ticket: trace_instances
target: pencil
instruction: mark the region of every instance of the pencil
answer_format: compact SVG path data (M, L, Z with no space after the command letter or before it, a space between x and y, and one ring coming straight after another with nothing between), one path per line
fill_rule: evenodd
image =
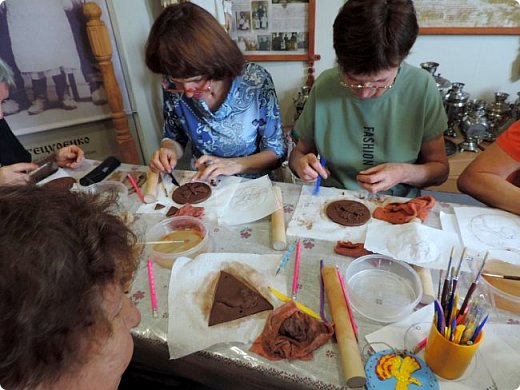
M158 318L158 310L156 293L153 272L153 267L152 262L150 258L148 258L147 261L148 278L149 284L150 294L151 300L152 314L154 318Z
M321 319L319 315L311 309L304 305L298 302L294 301L298 309L299 309L303 312L319 320ZM268 287L268 288L272 294L283 302L287 302L291 300L292 299L288 297L279 291L271 287Z
M320 261L320 314L322 321L327 322L329 322L328 321L326 317L324 308L325 304L324 299L324 293L325 293L324 289L324 285L322 273L324 264L324 260L322 258Z
M296 249L295 260L295 264L293 277L292 292L292 299L295 300L297 295L298 290L299 274L299 270L301 254L301 248L302 250L301 241L297 239Z

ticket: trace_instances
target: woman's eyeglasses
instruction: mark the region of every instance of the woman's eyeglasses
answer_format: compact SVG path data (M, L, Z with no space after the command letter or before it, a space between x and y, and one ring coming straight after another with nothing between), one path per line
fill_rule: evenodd
M398 69L395 76L390 84L384 85L378 85L381 83L376 82L354 83L349 83L344 81L340 73L340 83L343 87L352 89L354 92L362 90L367 89L371 92L377 92L381 93L392 88L394 86L397 76L399 72L400 68ZM347 78L346 74L344 77Z
M192 93L195 97L199 97L203 94L211 91L211 80L208 85L206 85L202 88L178 88L177 85L179 84L184 85L189 82L193 83L194 82L202 82L206 83L208 81L204 79L196 80L186 80L174 79L170 76L164 75L163 77L162 86L164 91L172 93Z

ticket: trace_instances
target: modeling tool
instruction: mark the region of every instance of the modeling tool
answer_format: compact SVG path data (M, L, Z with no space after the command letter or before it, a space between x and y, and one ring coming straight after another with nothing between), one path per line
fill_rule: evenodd
M154 318L158 318L158 308L155 287L153 272L153 267L152 262L150 258L148 258L147 261L147 265L148 277L150 293L151 300L152 314Z
M298 290L299 274L299 270L301 258L301 254L302 246L301 242L298 238L296 245L295 263L293 276L292 291L292 299L295 300L297 295Z

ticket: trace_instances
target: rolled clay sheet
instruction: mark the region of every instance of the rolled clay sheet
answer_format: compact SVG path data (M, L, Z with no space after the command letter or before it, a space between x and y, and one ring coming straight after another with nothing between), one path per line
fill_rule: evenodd
M348 387L356 388L365 386L366 380L364 366L360 354L354 331L350 320L346 303L344 299L336 268L331 266L325 266L322 271L324 286L329 303L329 305L335 326L336 337L341 357L341 365L343 372L343 376Z
M273 249L278 250L285 250L287 246L283 205L283 202L281 190L278 186L273 186L273 191L278 201L282 206L282 207L274 212L271 216L272 238L272 245Z
M431 269L422 267L421 266L413 265L413 267L419 275L423 289L423 293L421 301L422 304L427 305L431 303L435 300L435 295L431 273Z
M158 183L159 178L159 174L154 172L150 168L147 173L147 179L145 184L144 199L145 203L153 203L157 201Z

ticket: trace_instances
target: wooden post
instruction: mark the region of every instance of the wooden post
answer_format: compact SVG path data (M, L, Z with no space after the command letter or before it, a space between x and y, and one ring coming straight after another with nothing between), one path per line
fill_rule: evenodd
M101 9L95 2L86 2L83 8L83 12L87 19L87 32L91 48L94 55L99 64L103 77L106 92L109 105L112 112L112 119L116 132L116 139L121 160L126 163L139 164L138 156L135 142L129 129L127 115L124 111L121 92L117 81L115 77L112 61L112 49L107 29L103 21L100 20L101 14Z

